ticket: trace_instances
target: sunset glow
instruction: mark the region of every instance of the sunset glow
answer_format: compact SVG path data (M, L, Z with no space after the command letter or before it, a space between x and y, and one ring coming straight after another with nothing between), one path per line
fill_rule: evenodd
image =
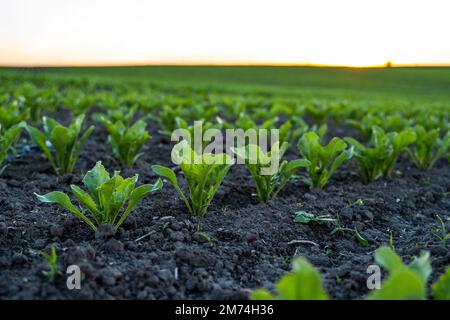
M450 5L446 0L410 1L371 1L349 0L340 1L238 0L219 1L205 0L155 0L151 1L123 0L1 0L0 5L0 65L107 65L130 64L310 64L356 66L369 66L382 65L389 61L398 64L450 65L449 19Z

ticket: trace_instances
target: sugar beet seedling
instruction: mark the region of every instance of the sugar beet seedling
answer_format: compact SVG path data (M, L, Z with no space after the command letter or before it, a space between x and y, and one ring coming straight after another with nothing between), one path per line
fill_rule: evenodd
M151 136L146 129L147 124L144 119L139 119L133 124L126 124L121 120L115 121L102 114L101 114L96 117L105 127L109 134L108 140L111 145L114 156L119 160L121 164L128 167L132 166L142 153L140 151L145 142L152 137Z
M3 131L0 124L0 175L7 166L1 166L6 159L11 151L12 149L14 152L14 146L18 139L25 125L24 121L20 123L9 128Z
M317 188L322 189L328 182L333 173L346 161L352 158L353 154L353 148L346 149L347 145L344 141L336 137L331 140L327 145L322 146L319 136L314 132L308 132L302 136L298 144L298 148L301 158L309 161L308 172L309 177L304 181L312 188Z
M57 269L57 257L56 250L55 246L52 246L50 254L46 253L47 252L31 250L31 252L39 255L43 258L44 258L48 266L49 270L48 271L44 271L42 272L52 283L56 277L59 273Z
M121 176L119 171L116 171L112 178L99 161L92 170L88 171L84 177L83 182L88 192L75 185L70 186L74 195L92 216L93 220L88 217L85 212L80 210L72 204L70 199L65 193L57 191L51 192L45 195L36 195L40 201L47 203L55 203L68 210L88 224L95 232L98 225L110 223L115 225L117 230L137 204L146 196L162 188L162 180L158 179L155 184L145 184L135 188L135 185L138 179L138 175L125 179ZM127 204L126 208L123 207Z
M290 161L285 160L281 162L281 160L289 145L286 141L280 147L278 141L272 145L271 151L265 152L257 145L249 145L239 148L234 148L233 151L237 156L239 158L245 161L246 166L250 172L253 180L256 186L258 198L259 202L266 202L276 197L280 191L292 177L296 171L302 168L307 168L310 164L309 160L302 159L298 159ZM275 165L274 161L276 161L276 167Z
M91 126L80 136L81 131L85 116L81 115L75 118L74 122L67 127L65 127L50 117L43 117L43 124L44 130L43 132L34 127L27 125L26 128L31 138L42 151L51 164L57 174L71 173L72 172L77 161L80 153L86 141L93 131L95 126Z
M180 195L185 203L188 210L192 215L203 216L206 212L216 193L221 183L234 162L227 154L205 154L199 155L193 150L190 147L185 139L175 146L178 151L178 161L188 185L190 202L179 186L176 176L173 170L167 167L159 165L154 165L151 167L153 171L160 176L169 180Z
M347 136L345 139L354 149L354 155L359 164L360 170L360 176L363 182L366 183L373 182L380 177L389 177L392 173L398 158L401 153L407 149L409 145L415 142L416 138L416 133L410 128L400 132L392 132L386 133L382 128L374 126L372 129L371 147L366 147L355 139Z

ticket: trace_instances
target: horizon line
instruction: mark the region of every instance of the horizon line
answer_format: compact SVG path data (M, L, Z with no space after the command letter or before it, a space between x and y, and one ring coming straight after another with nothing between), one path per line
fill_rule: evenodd
M237 62L228 62L224 61L220 62L202 61L163 61L157 61L153 62L132 62L128 63L118 62L117 63L111 62L99 63L101 62L83 63L38 63L34 64L30 63L12 63L2 64L0 61L0 68L27 68L31 69L36 68L83 68L106 67L135 67L180 66L193 67L198 66L202 66L206 67L211 66L223 67L230 66L243 67L247 66L274 67L307 67L330 68L354 68L358 69L371 68L383 68L422 67L450 67L450 62L438 63L393 63L389 61L383 64L363 65L328 64L300 62L273 62L269 61L259 62L251 62L247 61Z

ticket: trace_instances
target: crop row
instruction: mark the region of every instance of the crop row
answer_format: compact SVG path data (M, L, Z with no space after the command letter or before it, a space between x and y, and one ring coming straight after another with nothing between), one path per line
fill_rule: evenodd
M344 163L353 159L358 163L360 179L365 183L392 176L400 154L407 154L415 165L424 170L430 169L443 157L450 161L450 138L447 106L413 106L404 104L352 103L341 101L316 101L252 94L239 96L224 92L159 88L136 88L128 84L116 84L112 86L91 81L60 80L56 81L45 79L29 82L3 78L0 93L0 164L3 172L7 163L14 161L15 146L24 131L28 134L28 142L37 145L57 175L73 172L85 144L95 129L94 125L85 127L86 118L91 119L105 128L113 155L123 167L132 167L139 157L143 146L152 137L147 130L148 122L156 123L161 133L169 138L173 130L181 128L193 133L193 122L200 120L204 129L279 129L279 141L273 142L268 152L251 143L232 149L234 156L244 162L254 182L259 201L266 202L276 197L291 180L300 179L311 188L324 188L332 176ZM80 218L94 230L100 225L109 223L118 228L142 199L163 187L163 181L159 178L152 184L138 185L138 175L123 178L118 170L111 176L100 161L84 175L83 186L71 185L71 191L81 206L75 206L68 194L58 191L36 196L43 202L58 204ZM150 166L154 173L172 184L184 202L190 214L202 216L207 213L208 208L234 161L228 153L197 154L186 140L177 145L180 168L187 185L187 190L183 190L174 171L170 168L157 164ZM380 248L375 259L391 273L383 287L403 288L408 282L416 287L407 287L402 295L395 298L424 298L426 294L425 286L430 273L429 256L425 254L406 266L395 253ZM320 286L320 275L307 261L299 260L294 263L294 271L278 284L279 298L311 299L328 297ZM353 128L356 133L353 137L327 139L328 124ZM433 287L433 292L438 299L446 295L441 287L448 288L449 277L448 271ZM53 118L60 109L72 115L64 125ZM277 169L269 174L261 174L269 165L271 159L276 159ZM277 298L264 291L255 291L254 298ZM303 296L297 285L306 288L317 296ZM295 148L296 159L286 160L285 153ZM378 291L380 296L371 298L388 298ZM289 296L293 291L300 296Z
M84 130L83 125L86 114L92 114L92 118L103 125L108 133L108 140L115 158L124 166L131 167L138 158L142 147L151 137L146 128L148 118L153 118L159 125L163 134L169 134L170 130L181 128L193 133L194 129L183 116L201 120L203 129L214 128L220 130L232 128L249 129L279 129L279 140L266 152L251 143L233 150L236 156L245 163L255 183L259 200L265 202L275 197L292 178L299 177L311 188L323 188L343 163L355 157L359 165L360 177L365 184L383 177L391 177L400 153L407 153L415 164L422 169L431 168L442 156L449 158L450 136L448 129L448 115L445 109L406 109L402 111L385 106L364 109L342 105L317 103L289 106L289 101L261 101L257 98L240 99L223 96L221 102L212 103L213 97L206 95L202 99L194 95L183 99L171 94L160 96L162 105L149 104L143 105L137 97L120 98L114 93L104 92L81 96L81 89L56 89L55 85L42 88L26 82L0 94L0 123L0 165L14 150L14 146L24 127L34 144L38 146L58 175L72 172L85 143L94 130L93 125ZM196 154L187 141L181 141L180 167L188 186L188 196L183 192L172 169L158 165L151 166L154 172L172 183L184 201L189 212L195 215L204 215L233 162L228 154ZM112 179L99 162L85 177L83 181L91 196L77 186L71 186L76 198L90 213L97 224L117 221L121 215L126 216L142 197L162 187L162 182L141 186L133 194L137 176L125 179L116 172ZM346 122L360 131L360 141L352 137L332 138L328 143L324 143L328 116L338 123ZM94 224L80 211L74 207L67 196L58 191L39 197L42 201L58 203L80 217L95 229ZM67 127L48 116L39 117L44 113L49 113L62 106L68 108L73 115L73 120ZM298 159L287 161L282 158L292 144L298 147ZM275 158L277 170L268 174L261 173L271 164L270 160ZM137 202L126 210L122 213L123 206L128 202ZM137 198L136 192L141 192L141 187L149 189ZM311 118L314 125L308 125L305 118ZM298 175L301 169L306 169L302 175ZM101 112L92 112L93 107Z

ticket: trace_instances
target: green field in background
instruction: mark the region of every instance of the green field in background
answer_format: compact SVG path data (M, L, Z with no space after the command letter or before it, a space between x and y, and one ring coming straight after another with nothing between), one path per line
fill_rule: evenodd
M23 74L66 78L85 78L90 80L150 83L166 86L175 86L202 88L247 93L266 94L313 98L330 98L372 101L390 101L399 100L418 103L450 103L450 67L388 68L336 68L314 67L271 67L251 66L227 67L213 66L147 66L145 67L91 67L47 68L19 69L6 68L0 69L0 74L19 75Z

